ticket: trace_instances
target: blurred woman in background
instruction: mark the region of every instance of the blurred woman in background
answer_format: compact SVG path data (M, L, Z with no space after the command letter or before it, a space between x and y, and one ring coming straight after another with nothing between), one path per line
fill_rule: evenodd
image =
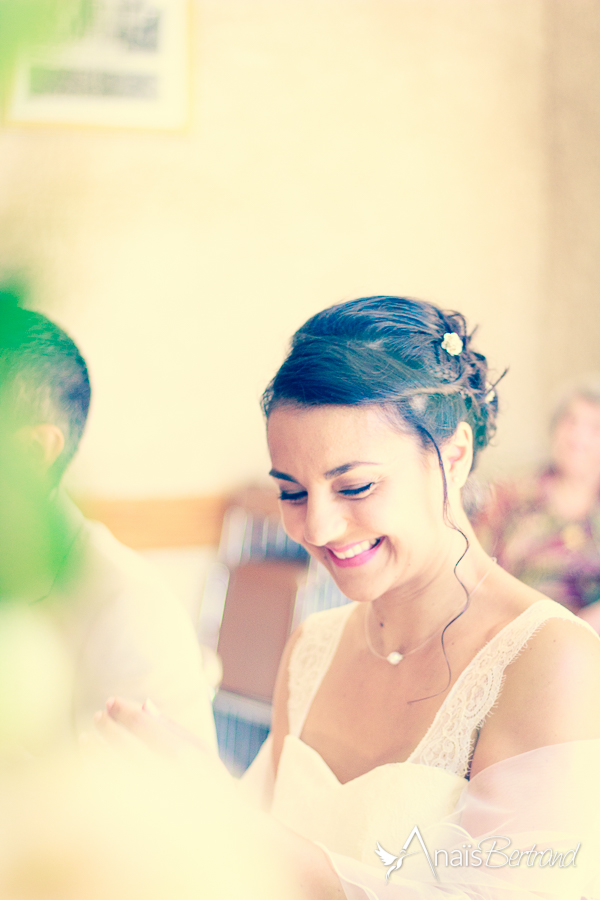
M500 565L519 579L591 621L600 629L600 607L593 606L600 598L600 376L576 383L563 397L552 416L550 462L537 473L493 486L489 501L473 519L475 530L486 549L496 557Z

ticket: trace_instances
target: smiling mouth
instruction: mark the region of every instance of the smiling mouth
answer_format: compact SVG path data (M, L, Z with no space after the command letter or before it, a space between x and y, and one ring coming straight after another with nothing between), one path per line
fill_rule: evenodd
M339 560L349 560L371 550L381 542L382 538L381 537L376 539L364 541L353 545L342 551L337 551L332 548L327 548L334 557Z

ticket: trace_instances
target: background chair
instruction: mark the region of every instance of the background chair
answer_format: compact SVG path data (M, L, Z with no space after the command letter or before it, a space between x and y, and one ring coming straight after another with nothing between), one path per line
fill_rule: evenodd
M223 678L213 704L221 756L232 772L239 774L250 764L269 732L273 691L280 659L290 632L311 613L348 602L323 567L311 560L305 550L284 533L275 495L268 490L250 489L236 496L225 514L217 561L208 574L203 598L199 627L200 641L216 651L223 664Z
M201 643L213 648L221 659L223 670L221 686L215 697L214 710L221 756L231 770L239 774L249 765L269 732L273 691L280 658L293 625L298 589L307 572L308 555L301 546L287 537L281 524L276 497L270 490L247 489L234 497L225 514L217 559L207 575L199 622L199 636Z

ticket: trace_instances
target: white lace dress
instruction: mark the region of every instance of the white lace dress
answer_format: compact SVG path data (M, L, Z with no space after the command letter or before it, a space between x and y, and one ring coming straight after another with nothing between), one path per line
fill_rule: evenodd
M457 679L422 740L405 762L384 764L342 785L319 754L300 739L307 714L336 650L346 622L356 604L318 613L307 619L290 658L288 728L270 801L271 812L284 824L326 849L341 879L348 898L407 898L468 897L503 898L508 890L511 897L556 896L563 900L582 896L583 882L565 884L564 873L523 867L515 880L514 870L459 867L439 871L440 882L434 880L425 856L417 854L385 882L386 869L375 854L376 843L396 855L416 825L431 847L465 846L465 840L491 832L497 827L512 828L513 846L532 846L515 843L535 837L539 847L559 840L558 825L565 850L568 842L578 836L579 823L589 835L590 817L596 827L598 816L590 806L583 819L578 811L585 798L570 789L557 805L535 794L536 823L542 823L548 834L523 819L523 794L532 790L532 782L543 769L549 779L560 777L565 768L600 764L600 741L582 741L557 747L574 749L575 756L548 747L512 759L521 761L519 767L499 763L468 782L466 778L476 734L501 693L505 670L548 619L564 618L588 627L555 601L541 599L518 616L484 646ZM256 773L265 767L270 748L267 744L249 771L249 781L256 780ZM524 803L528 816L532 803Z

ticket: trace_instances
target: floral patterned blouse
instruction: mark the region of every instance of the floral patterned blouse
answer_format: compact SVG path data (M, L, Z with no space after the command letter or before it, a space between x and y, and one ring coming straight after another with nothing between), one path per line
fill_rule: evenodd
M481 511L472 516L472 522L478 536L486 550L495 557L500 565L522 581L569 608L575 612L600 598L600 497L588 517L578 521L563 520L548 508L548 488L551 472L546 470L535 476L495 485L489 501Z

